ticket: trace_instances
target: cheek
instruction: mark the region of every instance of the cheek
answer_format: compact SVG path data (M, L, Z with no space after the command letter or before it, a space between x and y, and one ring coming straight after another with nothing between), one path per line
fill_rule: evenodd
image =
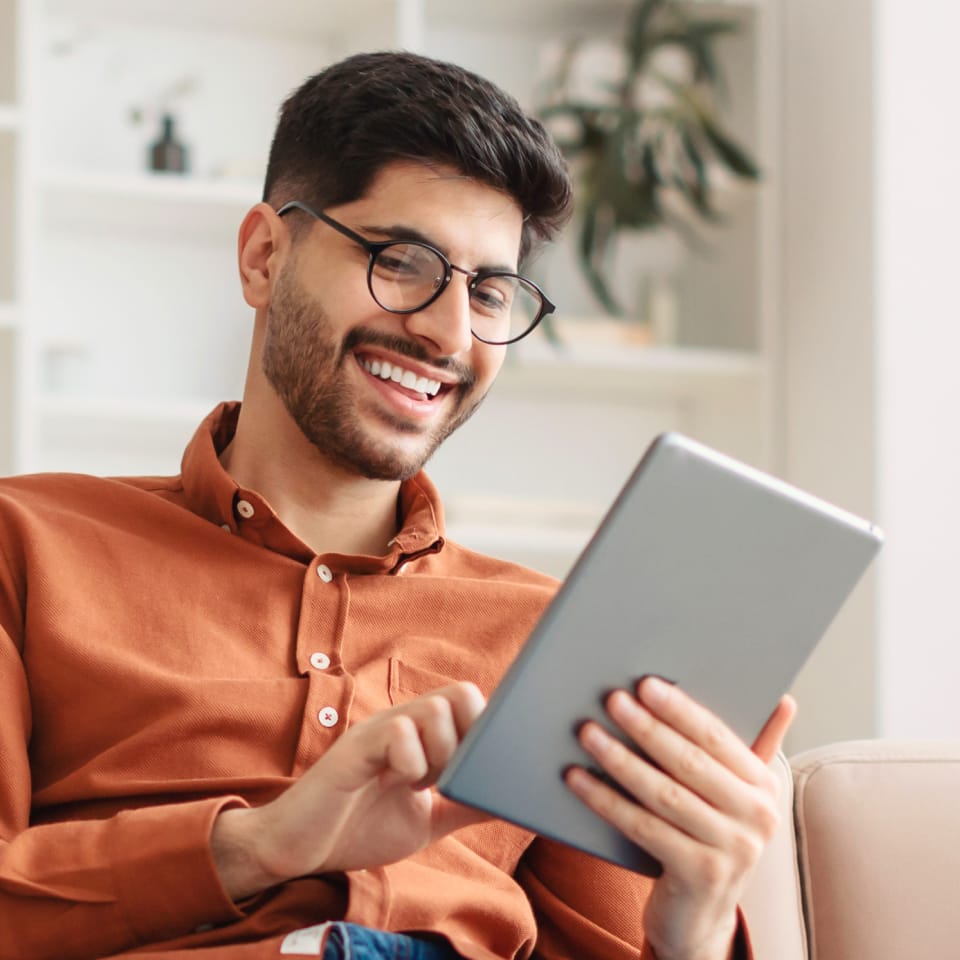
M301 266L299 273L302 290L311 301L324 304L327 313L334 318L362 316L377 308L369 292L366 276L366 264L352 261L342 262L331 257L317 254L306 260Z
M477 379L476 386L481 392L486 393L495 380L503 365L508 347L486 344L474 339L472 349L472 366Z

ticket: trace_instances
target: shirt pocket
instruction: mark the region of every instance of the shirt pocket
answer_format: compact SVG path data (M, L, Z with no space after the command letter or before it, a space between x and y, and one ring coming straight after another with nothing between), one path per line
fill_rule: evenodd
M435 691L456 682L455 678L436 672L408 664L397 658L389 658L388 694L391 705L396 705L404 703Z

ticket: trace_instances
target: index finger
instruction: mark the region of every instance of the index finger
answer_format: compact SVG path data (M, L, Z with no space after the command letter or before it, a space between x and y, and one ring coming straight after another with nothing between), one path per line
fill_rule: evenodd
M486 699L476 684L468 681L459 681L438 689L425 695L422 699L428 699L432 697L443 697L450 705L455 726L459 737L463 737L476 719L486 706Z

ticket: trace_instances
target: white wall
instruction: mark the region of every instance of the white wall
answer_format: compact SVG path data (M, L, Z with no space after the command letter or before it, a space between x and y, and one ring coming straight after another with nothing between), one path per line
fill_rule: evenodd
M782 0L781 179L781 315L780 438L784 473L791 481L854 512L871 518L875 513L873 234L873 53L871 33L872 0ZM875 733L876 664L873 580L870 576L856 590L794 686L800 709L789 746L798 749L837 739L867 737Z
M957 303L960 268L960 181L957 170L960 142L956 103L960 80L956 41L960 28L960 8L948 0L877 0L876 139L876 272L878 372L878 513L889 540L878 593L879 643L878 734L886 736L960 736L960 700L955 693L960 672L960 616L957 579L960 566L960 433L956 427L960 413L960 310Z
M960 8L947 0L782 0L783 20L783 357L783 455L785 472L795 482L877 521L888 539L874 574L857 592L795 686L802 711L790 746L798 748L847 737L960 737L960 704L954 690L960 671L960 619L955 586L960 538L960 441L955 426L960 409L960 310L956 307L960 252L960 186L955 169L960 150L955 104L960 75L954 40L960 28Z

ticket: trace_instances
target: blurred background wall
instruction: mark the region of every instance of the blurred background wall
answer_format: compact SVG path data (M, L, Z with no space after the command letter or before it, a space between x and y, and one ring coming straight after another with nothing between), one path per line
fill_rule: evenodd
M960 11L946 0L695 0L685 6L699 19L730 19L737 27L717 44L725 80L724 123L760 164L761 180L726 192L724 226L710 232L705 255L658 231L623 239L617 268L635 296L627 321L611 321L590 294L577 265L574 230L533 268L558 304L559 347L541 336L512 351L500 383L472 424L450 442L429 468L447 498L451 534L468 543L563 575L649 439L662 428L684 431L877 521L887 531L886 549L796 683L801 710L791 749L851 736L960 736L960 710L951 688L960 671L953 579L960 529L955 411L959 410L955 289L960 187L953 171L960 135L953 119L958 69L952 47ZM631 0L488 0L481 11L443 0L355 0L351 3L239 0L0 0L0 473L46 469L170 474L196 423L218 399L239 396L252 319L240 298L233 258L237 224L255 201L277 106L303 77L351 50L400 46L455 60L507 86L532 111L542 105L544 71L574 37L595 45L594 66L602 74L629 18ZM167 112L190 162L183 173L150 171L148 159Z

